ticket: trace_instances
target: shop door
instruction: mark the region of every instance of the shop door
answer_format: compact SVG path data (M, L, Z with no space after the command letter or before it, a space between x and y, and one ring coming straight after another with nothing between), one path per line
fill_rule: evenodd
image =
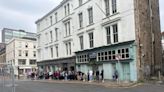
M130 67L129 63L124 63L122 64L123 72L123 80L126 81L130 81Z

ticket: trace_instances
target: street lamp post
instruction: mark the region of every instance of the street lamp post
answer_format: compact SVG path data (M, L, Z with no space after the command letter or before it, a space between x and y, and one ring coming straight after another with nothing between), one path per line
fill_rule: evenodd
M116 59L118 62L117 61L118 65L118 78L117 83L120 84L120 81L121 77L120 79L121 74L120 69L121 68L120 63L121 55L119 54L116 55Z

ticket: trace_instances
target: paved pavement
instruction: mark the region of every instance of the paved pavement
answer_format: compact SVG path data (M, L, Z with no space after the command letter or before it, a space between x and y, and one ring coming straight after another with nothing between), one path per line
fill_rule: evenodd
M44 80L33 80L35 81L27 80L16 80L16 87L15 92L163 92L164 88L164 84L159 85L161 84L148 83L137 86L133 86L125 87L126 86L129 84L127 83L123 83L124 87L116 85L118 84L114 82L107 81L103 83L93 82L89 83L91 82L74 81L62 81ZM1 90L3 88L1 85L0 91L1 92L12 92L12 86L9 81L8 85L6 82L5 85L5 90ZM0 84L2 84L2 81L0 81Z
M62 82L64 83L47 82L31 81L17 81L16 84L17 85L16 88L16 92L163 92L164 88L164 85L152 84L147 84L140 86L138 86L130 88L112 88L106 87L99 85L82 84L78 83L66 83Z
M33 80L39 82L54 83L60 83L75 84L82 84L95 85L107 87L114 88L119 88L117 87L121 88L134 87L140 85L142 84L131 83L127 83L129 82L126 83L126 82L119 83L115 81L107 81L103 82L99 81L92 82L84 81L71 81L57 80Z

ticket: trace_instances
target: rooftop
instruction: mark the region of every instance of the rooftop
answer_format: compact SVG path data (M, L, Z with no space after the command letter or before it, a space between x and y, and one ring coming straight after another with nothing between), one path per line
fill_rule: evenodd
M35 22L36 24L41 21L46 17L50 15L52 13L58 9L65 3L70 0L64 0L62 1L61 2L61 3L49 12L41 18L39 19Z
M6 30L15 31L23 32L28 33L34 34L36 33L26 31L22 29L15 29L7 28L3 28L2 31Z

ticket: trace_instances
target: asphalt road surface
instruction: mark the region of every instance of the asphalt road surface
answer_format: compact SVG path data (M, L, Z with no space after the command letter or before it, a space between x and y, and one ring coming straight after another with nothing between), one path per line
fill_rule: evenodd
M17 81L16 84L17 85L16 88L16 92L164 92L164 85L157 85L149 84L142 86L131 88L110 88L99 86L92 85L80 84L63 84L51 83L47 83L31 81ZM1 92L1 89L0 91Z

